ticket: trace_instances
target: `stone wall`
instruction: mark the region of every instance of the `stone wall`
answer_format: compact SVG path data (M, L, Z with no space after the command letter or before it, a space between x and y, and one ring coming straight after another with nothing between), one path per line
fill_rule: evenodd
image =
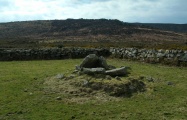
M89 54L93 54L94 53L103 56L107 57L110 56L115 58L126 59L135 60L139 60L144 62L155 63L160 63L177 65L181 61L187 62L187 51L179 50L163 50L147 49L127 48L112 48L108 49L102 48L98 49L90 48L52 48L50 49L0 49L0 61L4 61L21 60L40 60L59 59L79 58L83 58Z
M179 50L167 50L159 49L161 50L149 49L150 50L146 49L128 48L110 48L110 51L112 55L112 57L124 59L139 60L144 62L153 63L157 63L170 64L177 65L181 63L179 62L187 62L187 51Z
M4 61L21 60L42 60L59 59L77 58L83 58L90 54L94 54L93 53L103 56L105 56L106 57L110 55L110 53L108 49L93 49L75 48L53 48L49 49L0 49L0 61Z

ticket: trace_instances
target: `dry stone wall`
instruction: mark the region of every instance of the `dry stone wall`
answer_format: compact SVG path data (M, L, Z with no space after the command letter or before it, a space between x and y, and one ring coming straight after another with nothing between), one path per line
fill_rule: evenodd
M110 53L108 49L93 49L75 48L52 48L50 49L0 49L0 60L3 61L21 60L43 60L56 59L60 59L77 58L83 58L90 54L97 54L103 56L109 56L110 54Z
M138 60L151 63L159 63L170 64L177 65L181 63L179 62L187 62L187 51L179 50L167 50L159 49L161 50L151 49L146 49L128 48L110 48L110 51L113 57L118 58L125 59Z
M86 48L52 48L48 49L0 49L0 61L4 61L21 60L40 60L59 59L79 58L83 58L90 54L97 54L100 56L108 57L109 56L116 58L124 59L137 60L138 60L151 63L157 63L172 64L176 65L180 63L181 61L186 63L187 61L187 51L181 50L166 50L161 49L159 50L151 49L147 49L127 48L107 48L109 49L101 48Z

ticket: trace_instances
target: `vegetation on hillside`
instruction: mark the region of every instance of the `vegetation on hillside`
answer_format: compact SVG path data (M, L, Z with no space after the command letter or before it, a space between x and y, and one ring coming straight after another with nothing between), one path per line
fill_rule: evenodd
M155 28L167 31L172 31L180 33L187 33L187 24L176 24L162 23L131 23L134 25L143 26L141 27L146 27Z
M100 47L104 46L109 47L117 46L128 47L151 48L160 48L169 49L173 48L178 49L187 49L187 44L186 46L187 39L187 35L183 33L177 33L170 31L165 31L153 28L135 24L127 23L118 20L96 19L69 19L65 20L52 20L30 21L3 23L0 24L0 48L19 48L48 47L70 46L83 47ZM180 25L175 25L180 27L181 29Z

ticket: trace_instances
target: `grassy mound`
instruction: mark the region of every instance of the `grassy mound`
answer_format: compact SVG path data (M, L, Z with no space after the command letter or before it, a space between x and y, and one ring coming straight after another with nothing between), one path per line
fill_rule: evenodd
M51 120L66 119L64 120L73 119L87 119L91 120L98 119L112 119L120 120L127 119L131 120L138 119L168 119L185 120L187 111L187 98L186 94L187 88L187 68L179 67L173 67L157 65L144 64L137 62L124 61L116 59L107 59L108 63L117 67L124 66L129 66L131 69L127 77L111 78L108 76L94 76L80 75L77 73L73 73L76 64L80 64L83 59L78 59L72 60L67 60L32 61L22 61L0 62L0 117L1 120L19 120L23 119L30 120ZM145 86L136 92L132 92L132 97L124 97L115 93L120 93L120 86L132 84L132 80L139 81L138 84L142 82L146 85ZM145 88L146 92L138 92ZM100 87L94 87L100 85Z
M142 80L121 78L119 77L113 78L107 75L96 75L92 76L86 75L72 74L68 76L64 76L63 74L58 74L58 75L51 77L46 78L44 84L44 89L46 93L55 92L61 93L62 95L69 96L68 99L75 99L79 97L80 98L85 99L86 96L86 100L89 99L98 98L98 100L102 100L104 99L100 96L105 96L105 101L115 97L131 97L133 93L142 92L146 91L146 86Z

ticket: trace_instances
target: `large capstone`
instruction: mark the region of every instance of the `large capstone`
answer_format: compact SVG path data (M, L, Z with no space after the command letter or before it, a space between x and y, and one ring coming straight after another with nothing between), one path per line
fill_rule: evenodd
M109 67L106 62L105 58L101 56L102 57L99 57L95 54L91 54L87 56L86 56L80 65L80 68L95 68L99 67L107 69L109 69Z
M82 62L81 64L76 66L76 70L83 72L83 73L91 75L96 74L103 74L113 76L123 76L127 74L127 72L126 72L128 67L116 68L113 66L107 64L106 59L102 56L100 56L100 57L95 54L91 54L87 56L86 56Z

